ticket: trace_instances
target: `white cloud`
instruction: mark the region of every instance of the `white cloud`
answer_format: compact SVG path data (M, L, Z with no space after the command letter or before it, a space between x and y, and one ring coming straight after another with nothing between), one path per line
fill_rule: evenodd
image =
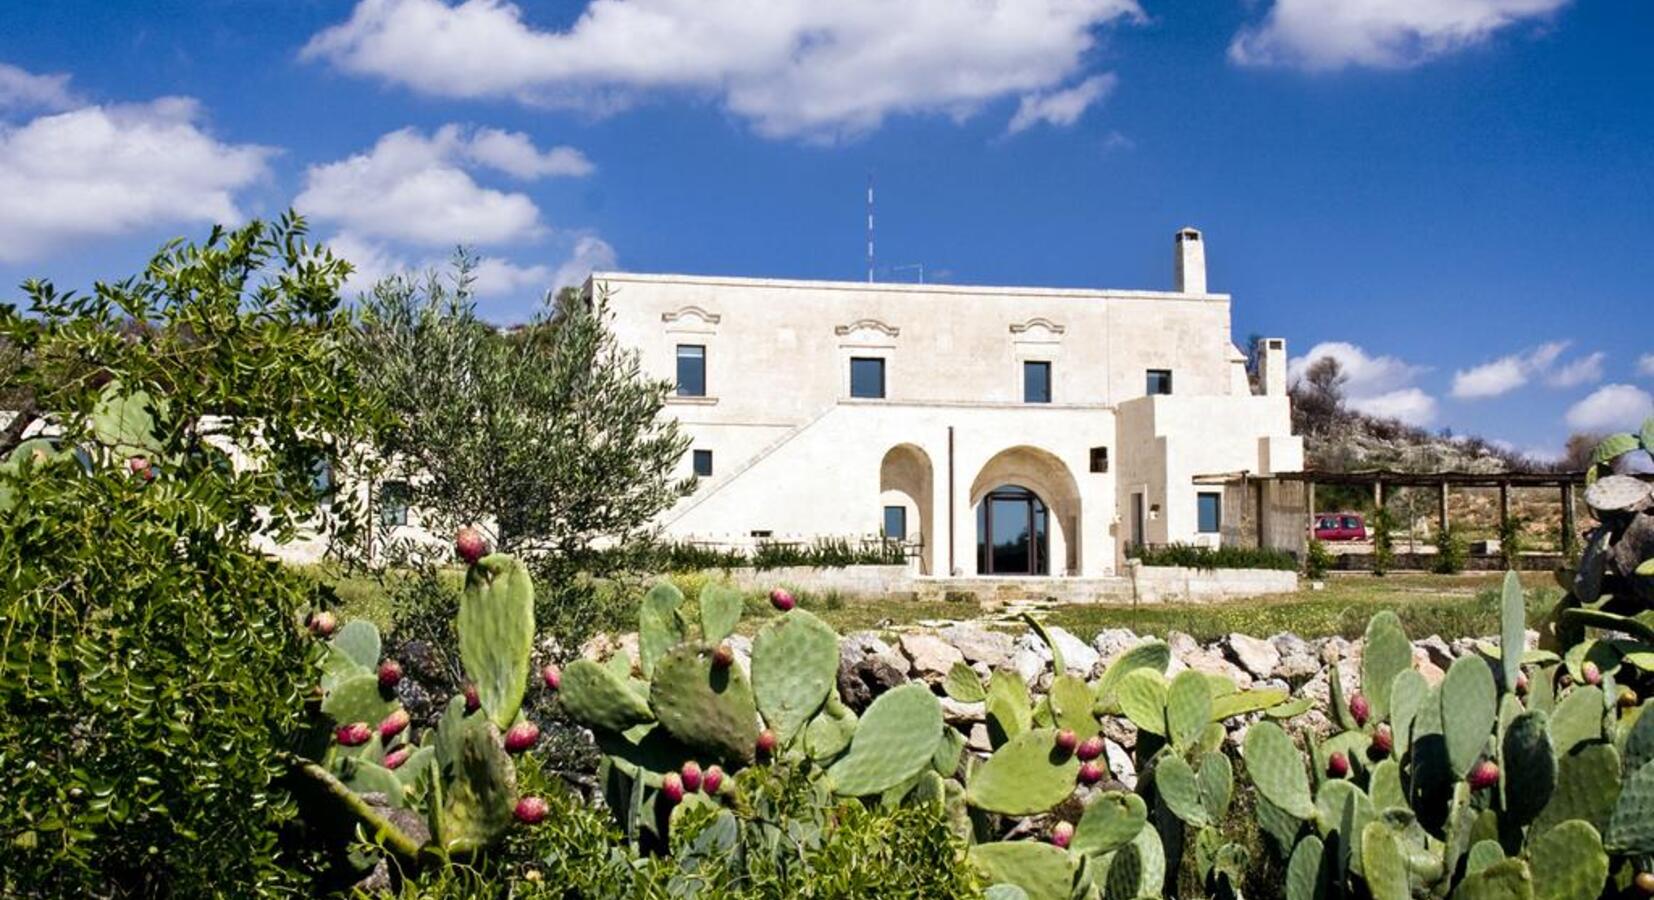
M0 204L0 260L12 262L41 257L71 240L114 235L164 224L207 222L235 224L243 217L233 195L266 175L271 148L219 142L200 127L200 106L191 98L171 97L141 104L93 106L36 118L17 128L0 124L0 197L9 198Z
M1023 96L1016 112L1007 126L1007 132L1014 134L1040 123L1061 127L1072 126L1090 106L1110 95L1118 84L1118 77L1112 72L1088 78L1076 86L1053 92L1028 94Z
M596 236L582 235L574 240L569 256L555 268L545 264L521 264L500 256L482 256L474 271L473 294L476 299L517 302L488 304L482 311L483 317L504 323L526 320L546 294L564 286L580 284L593 269L613 268L617 256L609 244ZM341 231L326 242L330 249L352 262L356 270L343 289L346 295L368 292L377 281L390 276L423 276L428 273L444 273L450 270L451 258L430 254L411 259L383 243Z
M1524 385L1528 377L1523 359L1516 356L1507 356L1489 363L1455 373L1452 391L1453 396L1461 399L1499 396Z
M316 34L300 54L357 74L379 77L424 93L452 97L512 97L531 103L576 105L599 111L613 110L650 91L674 90L714 97L765 135L831 138L865 132L893 114L939 113L962 119L989 101L1051 90L1080 73L1099 26L1143 16L1135 0L832 0L592 0L567 31L544 30L524 20L521 8L504 0L360 0L348 20Z
M1356 411L1383 418L1393 418L1407 424L1421 427L1429 424L1434 420L1436 412L1436 400L1418 387L1400 389L1370 396L1351 396L1347 404Z
M1501 396L1525 385L1535 378L1541 378L1552 387L1574 387L1602 380L1605 352L1595 352L1558 366L1558 360L1571 343L1567 341L1553 341L1455 373L1452 396L1462 399L1475 399Z
M0 110L13 109L24 109L54 111L66 110L78 104L68 87L70 76L66 74L37 75L5 63L0 63Z
M529 293L539 296L551 287L552 271L548 266L542 265L521 266L503 258L486 257L479 263L475 273L476 279L473 288L478 297L492 297L518 295Z
M1502 30L1521 22L1543 19L1568 4L1569 0L1275 0L1262 22L1242 29L1230 43L1229 58L1241 65L1279 65L1318 70L1358 67L1391 68L1413 66L1483 42Z
M1598 389L1569 408L1565 417L1568 425L1577 431L1597 432L1636 428L1647 416L1654 415L1654 395L1634 386L1625 384L1609 384Z
M531 238L544 232L538 207L527 195L480 186L464 166L483 165L523 177L571 173L591 167L578 152L562 147L541 155L523 135L487 130L472 135L455 125L446 125L428 137L417 129L407 128L383 135L372 149L340 161L310 167L306 174L305 188L294 201L299 210L318 219L338 223L344 230L363 237L386 238L427 245L492 244Z
M1607 354L1599 351L1574 360L1556 368L1546 375L1546 384L1559 388L1576 387L1601 381L1604 376L1604 364Z
M1654 377L1654 352L1640 357L1638 361L1638 373L1644 376Z
M1310 364L1323 357L1331 357L1337 360L1347 379L1345 390L1350 396L1370 396L1386 392L1408 385L1413 379L1427 371L1428 367L1411 364L1392 356L1371 356L1362 348L1350 342L1321 342L1314 346L1304 355L1290 360L1288 370L1289 379L1295 381L1307 370Z
M582 284L593 271L614 269L617 259L613 246L594 236L586 235L578 239L569 258L557 269L552 281L552 288L559 289L566 286Z

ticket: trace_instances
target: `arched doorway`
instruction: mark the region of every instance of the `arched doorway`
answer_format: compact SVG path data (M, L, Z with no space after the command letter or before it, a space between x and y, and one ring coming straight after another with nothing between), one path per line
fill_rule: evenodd
M987 575L1049 575L1049 508L1033 491L1014 485L1001 485L985 495L977 507L977 571Z
M928 454L918 446L904 443L891 448L881 460L880 475L881 530L887 539L897 539L910 548L916 547L921 574L931 574L934 549L932 522L934 483L933 468ZM900 534L891 534L892 527L899 529Z

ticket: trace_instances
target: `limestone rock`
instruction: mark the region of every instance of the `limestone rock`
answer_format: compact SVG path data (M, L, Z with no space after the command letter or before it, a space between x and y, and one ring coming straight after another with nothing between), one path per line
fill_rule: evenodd
M986 666L989 671L1010 665L1015 649L1015 638L1005 632L989 630L973 624L957 624L941 629L937 635L956 648L973 667L978 664Z
M1119 628L1110 628L1098 633L1092 642L1092 646L1099 656L1103 666L1110 664L1127 651L1149 639L1139 636L1129 629Z
M1105 753L1104 757L1111 772L1116 780L1120 781L1128 789L1135 789L1137 782L1137 772L1130 754L1120 745L1111 740L1105 740Z
M952 726L967 727L972 724L985 721L985 702L974 702L968 703L959 701L944 695L938 698L943 713L944 721Z
M992 744L988 729L985 723L978 723L971 726L966 736L966 748L977 753L988 753L992 751Z
M908 682L905 672L895 668L878 655L867 655L853 662L841 659L838 681L840 696L845 704L860 713L878 696Z
M1130 720L1123 716L1106 716L1101 719L1101 732L1108 740L1128 749L1134 748L1137 742L1138 731L1136 727Z
M848 661L853 663L863 656L870 656L878 659L884 664L905 674L909 673L910 665L907 657L887 643L875 633L870 631L853 632L843 638L840 645L841 663Z
M1415 660L1419 657L1418 650L1423 652L1425 661L1433 665L1439 669L1444 670L1451 666L1455 656L1448 644L1438 635L1432 635L1426 638L1414 642L1415 650Z
M1070 632L1058 626L1046 626L1052 640L1062 652L1067 670L1082 677L1090 677L1100 658L1099 652Z
M1257 678L1269 678L1274 674L1281 661L1281 654L1271 642L1238 633L1231 633L1224 642L1224 646L1230 659L1231 659Z
M932 684L940 683L955 664L964 662L964 657L960 650L937 635L921 633L907 633L900 637L899 642L902 653L911 661L913 674Z

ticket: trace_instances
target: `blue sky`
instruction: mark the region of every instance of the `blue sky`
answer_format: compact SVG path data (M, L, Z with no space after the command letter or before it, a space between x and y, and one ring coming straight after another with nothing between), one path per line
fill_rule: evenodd
M1654 405L1654 254L1647 249L1654 222L1654 4L1600 0L922 0L563 0L548 2L409 0L123 3L59 0L0 9L0 297L27 276L50 277L66 288L133 272L161 240L295 205L371 276L440 262L461 241L485 255L483 310L500 321L527 317L545 288L596 267L805 278L864 278L864 180L877 181L879 277L959 282L1167 289L1173 230L1188 223L1206 231L1212 289L1233 294L1236 338L1263 332L1347 362L1357 404L1432 427L1479 434L1537 454L1554 454L1569 432L1631 425Z

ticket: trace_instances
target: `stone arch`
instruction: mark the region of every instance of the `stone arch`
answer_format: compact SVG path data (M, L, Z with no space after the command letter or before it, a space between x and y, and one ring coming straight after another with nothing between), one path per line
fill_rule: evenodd
M1069 467L1051 451L1027 445L1019 445L999 451L983 465L972 483L969 496L971 509L976 510L989 493L1005 487L1021 488L1031 492L1042 502L1049 515L1049 575L1070 574L1082 571L1079 534L1081 507L1079 487ZM983 574L979 565L976 573Z
M904 443L892 447L884 454L880 466L880 516L886 506L903 506L907 511L908 540L918 537L921 545L919 557L921 574L933 574L937 549L933 521L934 470L928 453L916 444Z

